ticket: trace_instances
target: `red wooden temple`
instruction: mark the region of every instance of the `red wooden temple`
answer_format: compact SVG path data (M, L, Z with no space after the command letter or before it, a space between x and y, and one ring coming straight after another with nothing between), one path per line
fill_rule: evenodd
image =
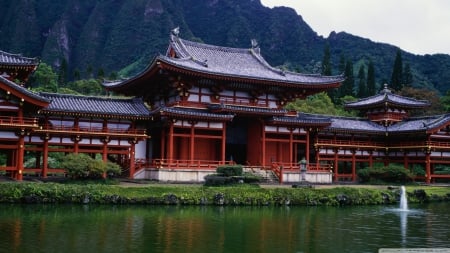
M23 173L34 172L46 177L50 173L61 172L63 168L51 168L48 157L51 152L100 154L103 160L112 160L122 165L127 176L131 178L144 178L171 181L202 181L204 175L211 174L220 165L230 163L242 164L246 167L273 170L283 182L299 181L299 162L304 156L308 162L308 181L327 182L343 180L357 180L356 169L376 163L401 163L406 169L416 165L425 167L426 175L422 178L428 183L437 178L450 176L434 173L435 166L450 164L449 115L439 115L423 117L409 117L410 110L425 108L430 103L395 95L386 86L379 94L346 105L348 109L356 109L366 113L366 118L351 118L309 114L284 110L285 103L340 86L344 76L326 76L296 73L272 67L264 59L256 42L252 41L252 48L233 48L210 45L181 39L173 30L166 54L155 57L143 72L125 81L105 83L104 87L109 91L132 97L128 99L93 97L31 92L22 86L39 62L35 59L1 52L0 69L0 153L7 156L7 164L0 169L21 180ZM24 168L24 153L36 155L36 166ZM18 84L12 80L22 80Z

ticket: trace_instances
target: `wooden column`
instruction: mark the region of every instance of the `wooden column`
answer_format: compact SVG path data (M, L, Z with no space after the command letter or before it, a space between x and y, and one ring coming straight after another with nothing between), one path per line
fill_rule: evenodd
M409 153L405 152L404 153L404 168L407 169L408 169L409 165L409 160L407 154Z
M103 162L107 163L108 159L107 160L108 154L108 144L110 140L108 136L107 136L102 140L103 144L102 157ZM102 175L103 178L106 178L107 176L106 171L104 171ZM134 165L134 161L130 161L130 167L132 162Z
M290 128L289 131L290 131L289 138L289 161L292 165L294 163L293 156L293 134L294 128Z
M133 139L135 140L130 140L129 143L131 144L129 152L129 178L132 179L134 178L135 170L135 145L137 142L137 140Z
M161 158L163 161L166 157L166 131L164 127L161 131Z
M19 134L19 138L17 152L17 157L16 166L17 170L16 179L20 181L23 180L23 172L24 166L23 168L24 152L24 132L21 132L21 134Z
M174 126L172 122L169 127L169 134L168 139L169 137L168 144L168 155L167 160L168 158L168 163L171 163L173 159L174 149Z
M352 181L356 181L356 150L352 150L351 153L352 151Z
M191 162L192 163L193 163L195 154L195 123L193 122L191 122L190 137L190 151L189 158Z
M227 123L223 122L222 132L221 145L221 160L223 164L225 164L226 158L226 124Z
M373 167L373 151L369 151L369 167Z
M426 183L429 184L431 183L431 151L428 149L426 152L425 169L426 167Z
M43 164L42 171L41 173L43 178L47 178L48 168L48 145L49 135L45 135L44 137L43 150Z
M266 154L266 138L265 125L263 121L262 124L262 129L261 134L262 141L261 146L262 144L261 161L262 161L261 164L263 167L266 165L266 158L265 160Z
M339 150L340 149L336 148L334 150L334 181L337 182L338 180L338 154Z
M305 159L308 161L310 161L309 157L310 151L309 149L310 145L310 130L305 129L306 133L306 140L305 155Z

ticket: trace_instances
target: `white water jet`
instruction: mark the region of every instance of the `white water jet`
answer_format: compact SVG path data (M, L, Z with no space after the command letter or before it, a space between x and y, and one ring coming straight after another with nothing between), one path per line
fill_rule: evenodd
M408 205L407 200L405 187L403 186L401 186L401 189L400 194L401 192L400 199L400 207L399 207L401 211L408 211Z

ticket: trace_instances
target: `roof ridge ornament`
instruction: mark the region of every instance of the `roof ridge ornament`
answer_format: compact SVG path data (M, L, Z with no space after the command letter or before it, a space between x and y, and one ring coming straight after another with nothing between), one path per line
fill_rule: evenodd
M260 54L260 49L259 44L256 39L251 39L251 42L252 50L258 54Z
M385 94L388 93L392 94L392 91L388 88L388 84L386 83L385 82L383 90L379 93Z

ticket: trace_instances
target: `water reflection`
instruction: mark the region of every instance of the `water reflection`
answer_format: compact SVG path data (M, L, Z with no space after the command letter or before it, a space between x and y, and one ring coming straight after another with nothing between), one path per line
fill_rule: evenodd
M0 249L6 252L58 252L63 248L65 253L78 252L185 252L313 252L376 252L379 247L449 247L450 229L446 223L450 216L445 210L449 210L449 203L438 206L426 206L405 212L400 212L378 206L341 208L331 207L212 207L137 206L127 207L95 206L18 206L8 205L0 206Z

